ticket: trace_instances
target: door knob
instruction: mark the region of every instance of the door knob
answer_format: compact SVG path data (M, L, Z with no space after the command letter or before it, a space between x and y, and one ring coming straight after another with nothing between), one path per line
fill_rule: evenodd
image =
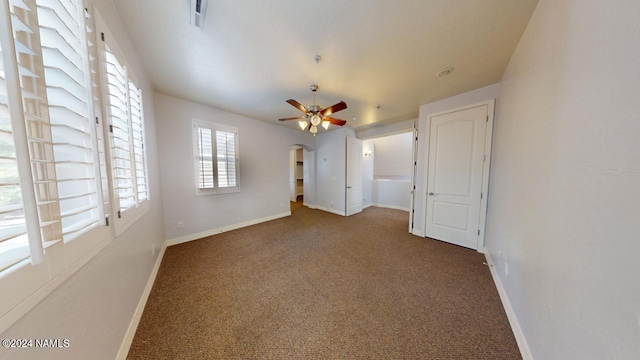
M428 195L433 196L434 194L434 192L429 192Z

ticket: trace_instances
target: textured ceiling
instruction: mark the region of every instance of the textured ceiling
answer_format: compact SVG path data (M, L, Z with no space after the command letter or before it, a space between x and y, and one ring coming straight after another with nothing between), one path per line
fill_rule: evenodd
M349 108L334 115L348 121L347 126L358 128L377 122L389 123L417 117L420 105L498 82L536 5L537 0L333 0L208 0L204 30L190 25L190 0L113 0L139 53L156 91L209 105L253 118L278 123L277 119L302 114L284 101L293 98L308 106L313 103L313 97L308 85L318 83L317 103L323 108L344 99ZM439 70L449 66L456 68L448 77L437 77ZM323 56L320 64L313 61L316 54ZM295 120L282 125L296 127Z

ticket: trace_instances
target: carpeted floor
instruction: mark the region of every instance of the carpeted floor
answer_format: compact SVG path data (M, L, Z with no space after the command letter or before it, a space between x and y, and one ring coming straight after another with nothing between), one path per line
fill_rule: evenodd
M349 218L303 207L296 207L291 216L168 248L130 350L128 359L512 359L522 359L482 254L449 244L408 234L407 212L371 207Z

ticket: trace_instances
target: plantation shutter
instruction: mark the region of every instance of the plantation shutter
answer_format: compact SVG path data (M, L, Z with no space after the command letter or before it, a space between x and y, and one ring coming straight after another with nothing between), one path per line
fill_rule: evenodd
M9 106L8 92L5 73L1 43L0 44L0 272L5 269L29 257L30 253L26 221L19 179L17 158L11 116Z
M199 154L197 159L199 166L198 179L199 189L213 189L214 187L213 151L212 130L209 128L197 127L197 137Z
M37 16L35 12L36 1L10 0L11 23L15 53L13 69L5 69L6 71L17 70L18 79L14 85L19 87L19 96L22 101L22 109L11 109L12 113L20 115L20 121L13 119L14 131L21 142L27 140L26 146L20 145L20 158L31 163L21 167L21 181L32 182L34 186L27 190L27 184L22 184L22 196L29 196L29 206L25 208L31 256L31 262L35 264L43 262L45 248L62 240L62 235L55 166L53 156L53 146L46 94L43 82L43 75L40 65L42 60ZM19 99L13 99L14 104L20 104Z
M238 130L234 127L216 124L194 119L193 122L193 139L195 160L196 194L201 195L236 192L240 190L239 185L238 162Z
M217 163L217 170L218 188L232 188L237 186L236 151L236 133L234 132L220 130L216 130L216 141Z
M63 237L66 242L100 224L101 220L101 196L99 186L100 181L94 124L90 108L91 92L87 60L84 55L86 30L83 25L84 10L78 0L37 0L41 44L52 137Z
M90 75L90 83L92 91L93 103L93 108L95 120L95 132L97 143L98 161L102 194L102 206L104 215L107 220L110 216L111 210L107 165L105 129L103 125L102 106L101 99L98 95L100 92L100 80L98 71L99 67L99 51L96 45L97 37L95 18L89 11L89 8L85 8L85 19Z
M148 200L148 193L147 176L145 156L144 143L143 112L142 101L140 89L136 87L132 81L129 81L129 89L130 109L132 130L132 134L134 154L136 187L138 199L138 201Z
M105 54L110 120L113 141L112 145L113 175L115 190L118 199L118 203L120 211L125 211L135 206L136 202L133 173L131 130L129 114L127 77L125 68L123 67L109 47L105 44Z

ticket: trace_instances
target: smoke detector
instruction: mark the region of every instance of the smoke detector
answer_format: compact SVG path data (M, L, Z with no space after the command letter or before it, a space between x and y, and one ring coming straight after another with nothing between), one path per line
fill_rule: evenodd
M452 72L453 72L454 68L452 67L446 67L439 71L436 75L439 77L444 77L448 75Z

